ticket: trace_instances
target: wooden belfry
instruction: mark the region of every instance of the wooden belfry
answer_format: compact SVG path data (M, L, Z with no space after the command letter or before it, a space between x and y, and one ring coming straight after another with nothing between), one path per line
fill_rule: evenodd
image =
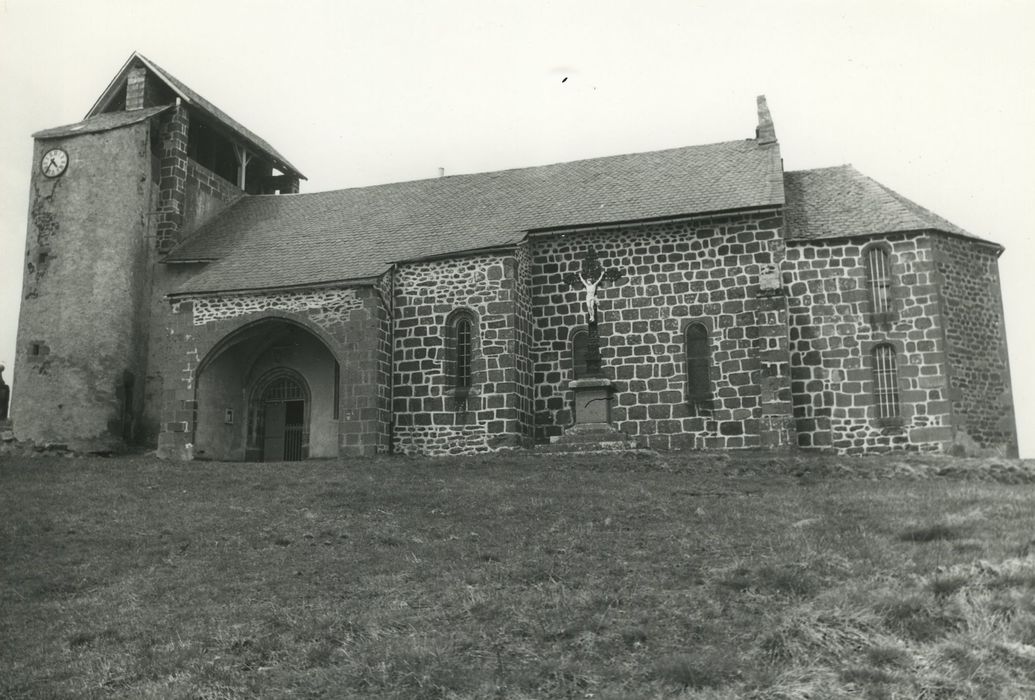
M583 305L587 327L586 375L589 379L603 377L600 349L600 340L598 322L598 299L597 292L604 281L614 282L622 278L624 274L618 269L613 267L605 269L601 264L594 248L590 247L583 257L580 271L567 274L563 280L570 288L581 284L585 290Z

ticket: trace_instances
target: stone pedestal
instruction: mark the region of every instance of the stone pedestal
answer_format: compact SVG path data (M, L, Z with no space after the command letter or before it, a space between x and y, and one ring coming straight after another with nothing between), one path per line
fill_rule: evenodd
M573 380L567 384L574 394L575 426L590 424L611 424L611 400L613 392L613 386L610 380L604 377Z
M552 438L550 446L540 446L539 450L554 452L591 452L628 450L639 448L637 442L611 425L611 402L614 389L611 381L603 377L598 377L570 381L568 385L574 394L574 403L575 422L563 435Z

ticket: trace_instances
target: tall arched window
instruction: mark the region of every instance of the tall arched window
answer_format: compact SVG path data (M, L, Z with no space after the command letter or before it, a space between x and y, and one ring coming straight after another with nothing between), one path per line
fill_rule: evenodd
M867 279L873 313L872 322L875 324L886 323L892 320L891 285L891 262L889 249L881 245L875 245L867 249L865 256L867 275Z
M464 398L475 383L478 347L478 323L476 315L470 309L462 308L454 311L447 317L443 337L445 353L443 367L444 380L449 389L459 398Z
M711 399L710 373L711 359L711 352L707 329L702 323L693 323L686 328L685 335L687 386L687 397L690 402L696 404L702 404Z
M573 378L578 379L585 378L587 370L586 359L588 336L588 332L584 329L579 329L573 333L571 337L572 349L573 373Z
M873 367L874 397L877 410L877 418L881 420L896 420L900 418L900 409L898 385L897 360L896 353L893 347L887 343L875 346L872 352Z
M459 388L469 388L472 384L473 334L473 325L470 318L463 316L457 319L455 327L456 343L456 365L454 385Z

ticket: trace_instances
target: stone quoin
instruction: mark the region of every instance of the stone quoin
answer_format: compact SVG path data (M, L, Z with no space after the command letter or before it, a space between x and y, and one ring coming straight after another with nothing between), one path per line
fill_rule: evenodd
M94 452L153 445L166 458L272 461L385 453L450 455L547 445L577 425L576 388L591 392L582 417L652 449L816 449L848 454L897 450L1016 455L1016 433L997 260L1003 247L973 235L847 166L785 172L776 131L764 97L757 99L758 126L753 138L495 172L300 194L301 172L271 146L150 60L134 52L81 122L35 133L23 290L11 413L15 438ZM587 290L586 280L573 283L588 258L621 275ZM588 290L599 337L599 372L585 355L593 343L587 317Z

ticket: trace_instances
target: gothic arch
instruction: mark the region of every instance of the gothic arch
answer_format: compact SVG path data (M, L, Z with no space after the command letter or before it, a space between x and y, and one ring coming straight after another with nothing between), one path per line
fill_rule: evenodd
M198 458L255 460L274 459L266 441L270 436L283 435L285 459L303 459L309 456L335 457L340 447L341 427L338 416L342 398L339 367L340 344L325 331L308 320L289 313L265 313L243 320L210 344L194 372L192 392L194 416L191 440ZM298 388L293 399L271 407L263 395L273 384L283 380ZM280 426L272 432L266 430L267 424Z
M321 342L336 360L340 363L343 356L343 349L339 341L322 328L303 315L279 310L263 311L260 317L243 319L239 324L216 341L205 351L194 374L199 376L209 364L226 350L245 339L247 335L270 323L282 322L296 326L308 332Z
M277 367L266 372L253 382L249 392L247 429L249 444L262 444L264 437L264 410L266 403L296 400L304 402L299 456L302 460L308 457L309 439L309 432L312 404L311 393L308 382L300 372L288 367Z

